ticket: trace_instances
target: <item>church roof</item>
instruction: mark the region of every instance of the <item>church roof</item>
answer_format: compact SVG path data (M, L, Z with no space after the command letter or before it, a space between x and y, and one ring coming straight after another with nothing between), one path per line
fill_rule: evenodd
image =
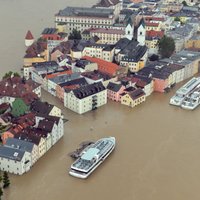
M26 33L25 39L30 40L34 39L34 38L30 30L28 30L27 35Z

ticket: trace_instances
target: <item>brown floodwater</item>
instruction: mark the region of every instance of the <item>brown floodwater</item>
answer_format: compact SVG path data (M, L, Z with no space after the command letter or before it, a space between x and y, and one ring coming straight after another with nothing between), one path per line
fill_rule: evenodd
M187 111L169 105L169 99L174 93L176 88L168 94L154 94L150 97L148 97L145 103L133 109L114 102L109 101L107 105L100 108L92 112L81 115L76 114L64 108L61 103L50 95L43 92L43 99L48 101L61 107L65 116L69 120L65 125L65 136L45 155L32 167L31 171L22 176L18 176L10 175L11 183L10 188L5 191L4 200L94 200L112 200L199 200L200 198L199 188L200 176L200 107L193 111ZM48 0L39 1L21 0L0 0L0 25L4 26L6 30L1 28L1 39L0 56L0 66L1 72L16 69L20 66L23 53L23 38L27 29L32 29L34 34L38 35L43 27L52 22L53 15L58 9L70 4L70 1L58 0L54 3L48 3ZM99 166L89 178L85 180L78 179L68 175L69 168L73 161L67 154L78 147L78 144L86 140L95 140L108 136L115 136L117 144L114 151L103 164ZM73 5L79 5L79 1L74 1ZM83 5L86 3L81 1L80 4Z

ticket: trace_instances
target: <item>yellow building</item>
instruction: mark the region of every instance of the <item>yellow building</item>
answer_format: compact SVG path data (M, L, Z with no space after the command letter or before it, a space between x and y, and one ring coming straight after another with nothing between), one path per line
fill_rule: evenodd
M141 89L137 89L133 91L133 92L125 94L121 97L121 104L129 106L133 108L134 107L140 104L146 100L146 96L144 91Z
M47 49L47 43L45 42L37 42L33 44L26 50L26 53L24 57L24 66L31 66L32 64L33 63L44 62L49 60L49 51Z
M120 62L120 65L125 67L129 67L127 68L132 72L137 72L142 69L145 65L147 60L148 54L148 53L145 48L147 47L145 46L141 46L141 50L142 48L144 52L145 51L143 55L138 55L138 57L135 57L133 54L133 57L124 56Z
M114 53L114 47L113 45L103 44L92 44L94 45L89 45L84 48L82 52L82 56L87 56L99 58L109 62L112 62L113 61Z
M190 39L186 41L185 46L185 48L190 49L200 49L200 35L196 35L194 36Z
M152 30L157 31L161 31L161 24L159 23L147 22L145 23L146 29L146 31L151 31Z
M120 39L124 37L125 33L125 31L124 30L112 29L98 28L100 29L92 29L90 30L90 34L92 37L96 36L100 39L99 43L103 44L107 43L108 44L114 44L120 40Z
M30 74L32 69L32 64L35 63L45 62L49 60L49 52L46 47L46 44L41 44L37 42L38 43L33 43L26 51L26 55L24 56L23 63L23 74L26 79L28 79L30 78Z

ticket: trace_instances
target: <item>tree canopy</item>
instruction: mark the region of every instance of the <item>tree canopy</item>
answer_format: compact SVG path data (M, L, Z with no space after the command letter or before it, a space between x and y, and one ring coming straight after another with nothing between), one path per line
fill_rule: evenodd
M10 184L10 179L9 181L8 173L5 171L4 170L3 177L3 188L7 188Z
M12 76L16 77L20 77L19 73L10 71L6 73L5 74L3 77L3 79L10 78Z
M155 61L159 60L159 56L155 54L154 54L150 56L149 59L151 61Z
M165 35L159 42L159 52L162 58L169 58L173 53L175 49L175 43L173 39L174 38L169 37Z
M81 32L75 29L73 29L68 38L69 39L81 39L82 37L81 36Z
M179 21L180 22L181 21L179 17L175 17L174 20L175 21Z
M188 6L187 2L185 0L182 2L183 6Z

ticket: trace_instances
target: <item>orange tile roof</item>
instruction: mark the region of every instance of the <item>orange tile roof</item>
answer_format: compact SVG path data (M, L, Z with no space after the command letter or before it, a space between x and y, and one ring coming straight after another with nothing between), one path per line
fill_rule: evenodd
M65 70L67 71L59 72L55 73L46 75L47 80L48 79L53 78L60 75L67 74L72 74L72 70Z
M98 70L102 72L106 73L113 76L117 74L115 73L119 70L120 70L121 67L118 65L114 63L106 61L102 59L88 56L84 56L83 59L90 60L88 61L97 63L98 67Z

